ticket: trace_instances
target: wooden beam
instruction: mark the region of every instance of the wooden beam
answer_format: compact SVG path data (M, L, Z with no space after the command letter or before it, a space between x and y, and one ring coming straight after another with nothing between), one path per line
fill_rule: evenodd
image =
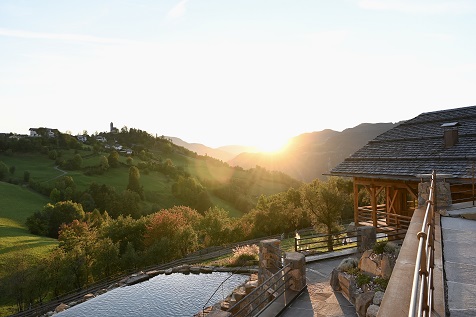
M355 226L358 226L359 221L358 212L359 214L358 197L358 193L359 191L358 186L354 181L353 185L354 201L354 222Z
M407 181L399 180L383 179L361 178L354 178L354 183L356 183L359 185L367 185L386 186L390 186L400 188L406 188L410 184L414 184L414 185L418 184L418 181Z
M373 225L376 229L377 227L377 203L376 194L376 190L375 186L370 188L371 192L371 197L372 215L372 219Z
M405 187L408 191L414 198L414 199L418 200L418 193L413 190L415 189L411 188L408 184L405 184Z
M398 189L393 189L393 197L390 197L390 193L387 194L387 212L392 214L392 208L394 212L393 213L397 213L396 209L394 207L394 203L396 199L396 197L398 193Z

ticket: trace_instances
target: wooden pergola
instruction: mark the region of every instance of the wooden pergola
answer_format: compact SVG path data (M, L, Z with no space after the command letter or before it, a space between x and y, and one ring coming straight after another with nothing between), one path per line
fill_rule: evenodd
M376 227L381 232L392 230L406 229L413 213L417 206L418 196L418 181L359 177L353 177L354 205L354 222L356 226L369 225ZM362 187L368 192L370 199L370 206L359 206L359 193Z

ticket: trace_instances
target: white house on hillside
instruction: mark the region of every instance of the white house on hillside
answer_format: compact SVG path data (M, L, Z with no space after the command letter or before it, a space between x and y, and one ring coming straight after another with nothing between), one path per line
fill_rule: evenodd
M87 136L85 135L78 135L76 136L78 141L83 142L83 143L87 141Z
M107 139L103 136L96 136L96 140L100 142L104 142L103 143L107 142Z
M52 138L56 137L59 133L60 132L56 129L44 128L31 128L29 129L30 133L29 137L36 137L47 136L51 138Z

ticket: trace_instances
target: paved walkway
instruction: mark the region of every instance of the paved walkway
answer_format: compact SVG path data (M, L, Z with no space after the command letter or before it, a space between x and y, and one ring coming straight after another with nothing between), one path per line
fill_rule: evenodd
M462 209L448 209L448 217L441 217L444 265L446 277L448 299L447 306L450 317L469 316L476 316L476 216L476 208L469 204L464 205L456 204L453 208L467 207Z
M355 255L356 249L351 249L343 252L336 252L332 254L325 254L317 256L306 257L306 268L307 290L303 291L299 296L280 316L289 317L357 317L354 306L348 302L346 298L339 292L334 292L329 283L332 270L345 258Z

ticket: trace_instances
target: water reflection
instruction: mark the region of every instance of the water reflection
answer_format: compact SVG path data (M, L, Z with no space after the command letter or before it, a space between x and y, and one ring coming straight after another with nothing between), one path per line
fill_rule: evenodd
M220 284L231 275L231 273L215 272L211 274L187 275L179 273L168 275L160 275L136 285L118 288L69 309L57 315L61 317L74 317L99 316L103 317L132 316L191 316L200 311L210 297ZM248 275L232 275L223 285L208 304L209 306L221 300L232 292L234 288L248 280Z

